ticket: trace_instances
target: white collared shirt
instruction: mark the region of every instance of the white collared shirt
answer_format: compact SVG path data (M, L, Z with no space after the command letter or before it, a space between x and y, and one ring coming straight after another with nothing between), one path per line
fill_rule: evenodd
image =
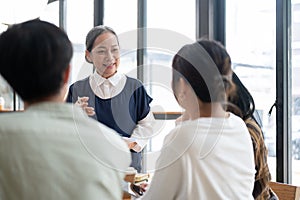
M112 98L119 94L124 88L126 83L126 78L125 74L120 73L116 73L111 77L107 79L101 76L95 71L91 76L90 75L89 82L91 87L94 92L99 98L106 99ZM130 142L135 142L138 144L132 148L134 151L139 152L144 148L153 132L153 130L152 126L154 122L154 117L151 111L150 111L147 116L143 119L139 121L136 127L133 131L130 138Z
M89 82L92 89L95 93L96 95L102 99L108 99L113 97L119 94L123 89L125 85L126 81L126 76L123 74L117 73L113 76L107 79L101 76L96 72L90 76Z

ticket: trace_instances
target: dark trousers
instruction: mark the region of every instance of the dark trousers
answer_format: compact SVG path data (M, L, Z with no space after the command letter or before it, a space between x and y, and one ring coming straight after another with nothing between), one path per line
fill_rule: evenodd
M132 161L130 165L132 167L136 169L138 173L140 173L142 168L141 164L142 160L142 156L141 152L136 152L132 150L131 151L131 155Z

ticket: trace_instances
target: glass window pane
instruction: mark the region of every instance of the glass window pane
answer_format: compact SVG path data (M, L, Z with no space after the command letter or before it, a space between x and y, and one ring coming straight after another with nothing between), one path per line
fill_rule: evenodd
M292 148L292 184L300 186L300 81L299 77L300 71L300 1L292 0L292 17L291 15L292 23L292 42L291 46L292 50L292 85L291 83L292 89Z
M0 23L11 24L19 23L22 22L40 17L47 4L48 0L28 0L24 1L14 0L5 1L7 0L2 0L0 3Z
M157 110L155 111L181 111L181 109L174 98L171 86L171 74L172 76L171 65L172 59L174 55L184 44L189 43L195 40L195 21L196 17L195 12L195 2L193 1L167 0L163 1L155 0L147 1L147 10L148 14L147 19L147 24L148 28L147 33L147 59L146 64L149 68L146 79L150 83L151 93L154 98L153 103ZM181 14L178 16L178 10L181 10ZM184 6L184 10L180 9ZM168 9L166 14L166 8Z
M238 0L230 0L226 2L226 48L231 56L234 70L251 93L254 99L257 112L262 124L263 131L265 139L265 143L269 151L268 164L274 181L276 178L276 146L276 114L274 110L271 116L268 115L268 111L275 101L276 97L276 61L276 2L273 0L266 0L262 1L258 0L246 0L242 1Z
M120 46L121 50L121 54L119 71L128 75L132 77L137 78L137 63L136 59L137 39L137 0L121 0L123 1L115 0L108 0L104 1L105 5L104 16L104 24L114 29L117 34L119 38Z
M112 27L118 34L122 34L129 31L136 30L137 26L137 0L107 0L103 2L105 3L104 7L104 25L106 25Z
M13 92L11 88L7 83L4 78L0 75L0 102L0 111L7 110L12 110L13 107L12 102L13 104L12 94ZM7 25L5 25L1 23L0 26L0 34L7 29Z
M145 81L147 84L153 98L152 106L153 111L164 112L181 112L182 108L178 104L175 98L171 87L172 73L172 69L171 65L173 57L178 50L185 44L195 41L196 32L195 21L196 17L195 10L195 1L167 0L162 1L158 0L147 1L147 28L147 56L145 64ZM154 127L155 135L151 140L148 146L147 160L147 169L152 170L163 144L164 138L175 126L175 120L156 120L156 123ZM180 9L180 15L178 12Z
M13 91L12 89L2 76L0 74L0 105L0 111L14 110L13 109Z
M67 1L66 20L66 31L73 45L74 52L71 64L72 70L71 72L70 83L72 83L78 80L86 77L92 73L93 69L92 65L85 61L85 39L88 32L93 27L94 21L94 0L77 0L75 1Z
M55 1L49 4L47 4L46 8L44 10L41 14L40 19L46 21L47 21L56 25L57 26L59 26L59 1Z
M194 40L196 36L196 26L195 28L196 20L196 16L195 12L196 10L196 6L195 1L170 0L151 0L147 2L148 11L147 24L148 28L156 28L165 29L177 32L177 33L185 36Z
M75 1L67 1L66 20L67 32L70 39L73 43L85 44L85 37L89 30L93 27L94 5L94 1L92 0L77 0Z

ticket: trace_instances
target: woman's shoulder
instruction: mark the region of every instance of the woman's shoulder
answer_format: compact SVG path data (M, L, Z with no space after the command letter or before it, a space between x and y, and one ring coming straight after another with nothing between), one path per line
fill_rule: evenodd
M228 112L229 114L229 119L232 120L243 121L242 118L232 112Z
M228 120L236 124L241 124L246 127L246 123L245 122L242 118L238 116L233 113L229 112L229 115Z
M77 84L84 83L89 81L90 76L87 77L76 81L72 84Z
M127 81L129 81L135 83L140 83L141 84L142 83L139 79L127 76L126 75Z
M141 92L145 90L145 89L142 82L139 80L138 79L127 76L126 77L126 82L125 87L131 91Z
M88 77L78 80L74 82L69 86L72 87L75 85L81 85L89 83L89 75Z
M89 86L89 77L86 77L86 78L79 80L78 80L71 84L69 88L72 89L82 89L82 87L83 87L87 88L85 87Z

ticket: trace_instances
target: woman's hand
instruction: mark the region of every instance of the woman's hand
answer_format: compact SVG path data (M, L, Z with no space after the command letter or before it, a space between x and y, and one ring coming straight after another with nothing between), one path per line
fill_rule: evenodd
M89 97L78 97L78 99L75 103L75 105L77 105L81 107L87 114L88 116L92 116L95 115L95 112L93 107L89 107L88 105L88 101Z
M136 147L137 143L138 142L133 141L129 138L123 137L124 140L128 146L129 149L133 149L135 145Z

